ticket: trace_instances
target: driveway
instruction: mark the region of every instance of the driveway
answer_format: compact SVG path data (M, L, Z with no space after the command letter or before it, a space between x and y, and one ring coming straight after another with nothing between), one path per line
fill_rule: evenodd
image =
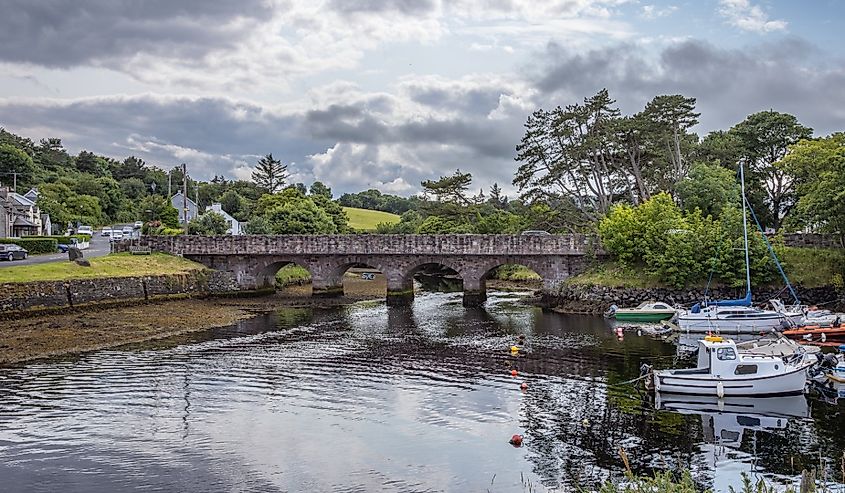
M68 261L68 253L56 253L54 254L30 255L25 260L5 261L0 262L0 268L24 265L30 265L62 261ZM110 251L110 247L109 238L96 235L91 238L89 248L83 251L83 258L92 258L107 255Z

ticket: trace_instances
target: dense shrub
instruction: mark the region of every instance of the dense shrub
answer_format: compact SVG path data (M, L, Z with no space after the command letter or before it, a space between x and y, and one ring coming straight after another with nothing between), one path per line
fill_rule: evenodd
M57 250L58 241L53 238L0 238L0 243L7 244L16 244L27 250L29 254L34 254L55 253Z
M656 275L663 283L677 287L704 282L712 271L715 280L723 284L736 287L745 285L745 266L741 211L735 207L724 206L719 217L704 216L699 208L684 215L668 194L659 194L637 207L623 205L614 207L599 224L599 232L605 249L625 266L643 265L648 273ZM748 231L752 278L755 283L765 283L775 280L777 273L761 234L754 227Z

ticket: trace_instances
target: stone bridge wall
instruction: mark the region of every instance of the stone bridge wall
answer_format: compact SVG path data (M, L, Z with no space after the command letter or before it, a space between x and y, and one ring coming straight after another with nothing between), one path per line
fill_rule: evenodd
M292 235L257 236L180 236L174 237L148 236L135 243L157 251L180 255L231 275L234 282L243 290L261 290L272 286L275 274L284 265L294 263L311 271L313 291L318 295L342 294L342 276L351 267L367 267L381 271L387 278L388 301L404 302L413 296L413 275L432 263L445 266L457 272L464 281L464 302L468 305L480 304L486 297L486 280L497 266L508 264L522 264L541 275L546 290L553 290L569 276L582 272L590 255L597 253L590 237L579 235ZM128 245L121 244L116 249L128 250Z

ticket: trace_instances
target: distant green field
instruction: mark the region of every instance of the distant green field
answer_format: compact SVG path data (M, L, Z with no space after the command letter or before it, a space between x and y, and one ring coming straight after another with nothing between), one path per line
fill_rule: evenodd
M349 226L357 230L366 230L364 231L375 230L378 223L398 223L400 219L398 215L386 212L347 207L342 207L349 220Z

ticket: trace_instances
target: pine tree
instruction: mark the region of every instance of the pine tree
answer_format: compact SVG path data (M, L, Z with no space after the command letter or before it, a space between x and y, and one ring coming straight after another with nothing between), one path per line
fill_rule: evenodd
M273 158L272 154L268 154L259 160L255 169L252 174L252 181L259 187L271 193L276 193L282 189L287 179L287 165L281 163L281 161Z

